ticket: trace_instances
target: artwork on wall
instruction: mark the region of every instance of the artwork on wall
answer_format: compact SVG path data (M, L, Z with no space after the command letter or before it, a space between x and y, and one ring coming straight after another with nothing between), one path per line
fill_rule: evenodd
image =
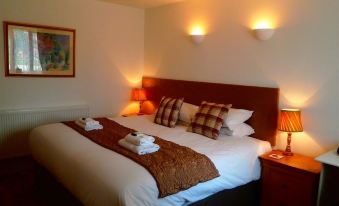
M5 76L22 76L45 77L75 77L75 30L73 29L54 27L28 24L9 22L4 22L5 64Z

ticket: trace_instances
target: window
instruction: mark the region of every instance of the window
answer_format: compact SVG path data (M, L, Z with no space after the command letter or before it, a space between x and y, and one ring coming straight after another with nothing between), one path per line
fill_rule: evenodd
M40 64L38 45L37 34L38 33L25 30L17 29L13 29L13 52L12 56L11 61L14 67L11 67L19 71L42 71L41 62Z

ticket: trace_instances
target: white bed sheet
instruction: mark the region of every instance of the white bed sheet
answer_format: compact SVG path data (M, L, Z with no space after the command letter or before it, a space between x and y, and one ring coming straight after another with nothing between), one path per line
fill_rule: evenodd
M150 134L155 135L178 144L189 147L200 153L207 155L212 161L220 173L220 177L197 185L173 195L159 199L157 186L155 180L147 170L133 161L117 153L99 146L70 128L60 123L45 125L32 130L30 137L30 142L32 153L36 160L47 168L53 174L85 205L119 205L136 206L140 205L159 206L187 205L207 197L224 189L230 189L260 178L260 164L257 156L271 150L270 143L249 137L242 138L222 136L216 141L197 134L186 132L186 127L180 126L173 128L164 127L153 123L152 116L140 116L136 117L118 117L113 119L122 125Z

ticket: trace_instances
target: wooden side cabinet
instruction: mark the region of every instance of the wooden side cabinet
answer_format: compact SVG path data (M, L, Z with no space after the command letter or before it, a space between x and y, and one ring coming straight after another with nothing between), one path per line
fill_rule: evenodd
M282 151L274 150L273 151L265 154L260 157L262 165L262 179L261 202L261 206L315 206L317 201L317 195L321 168L321 164L312 159L312 158L301 155L295 154L292 156L286 156L278 160L269 156L272 154L277 154L282 155Z

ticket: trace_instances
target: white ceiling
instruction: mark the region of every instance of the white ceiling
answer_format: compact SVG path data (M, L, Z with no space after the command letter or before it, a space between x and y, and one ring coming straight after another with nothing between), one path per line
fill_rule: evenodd
M121 4L134 7L143 8L148 8L155 7L167 4L178 2L184 0L100 0L102 1L114 3Z

